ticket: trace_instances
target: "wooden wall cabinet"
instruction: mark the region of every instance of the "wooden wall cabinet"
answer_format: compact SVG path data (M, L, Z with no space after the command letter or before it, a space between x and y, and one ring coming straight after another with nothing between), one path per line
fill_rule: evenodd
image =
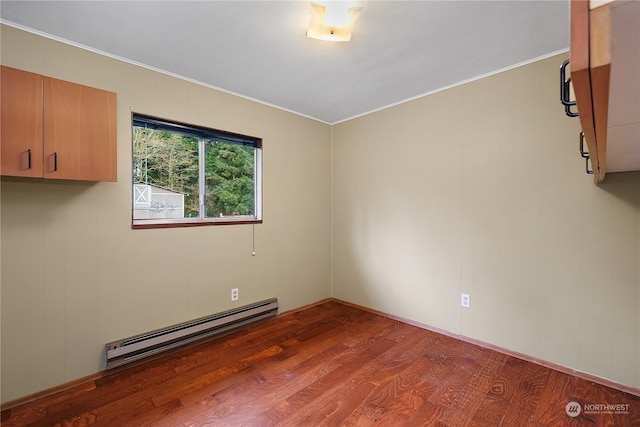
M640 2L624 0L611 1L607 0L571 0L570 62L572 82L581 125L587 145L595 182L602 182L607 172L640 171L640 77Z
M1 78L1 133L0 137L1 153L1 174L12 176L43 177L43 143L42 139L43 131L43 100L42 96L43 88L42 76L32 73L2 66L0 70Z
M116 182L117 178L117 99L114 93L7 67L1 66L1 175L56 179Z

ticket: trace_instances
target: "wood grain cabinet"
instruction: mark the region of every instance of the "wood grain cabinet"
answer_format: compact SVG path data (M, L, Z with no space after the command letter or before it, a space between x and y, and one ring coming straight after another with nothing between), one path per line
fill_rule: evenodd
M640 2L625 0L571 0L570 60L571 76L581 126L584 133L595 181L600 183L608 172L640 171Z
M3 66L1 70L1 175L56 179L116 182L117 178L117 149L116 94L106 91Z

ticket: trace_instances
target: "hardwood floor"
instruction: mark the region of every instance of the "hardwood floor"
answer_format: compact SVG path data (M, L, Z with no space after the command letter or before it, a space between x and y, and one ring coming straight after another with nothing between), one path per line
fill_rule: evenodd
M640 426L640 397L603 386L497 352L331 300L326 301L235 333L173 352L2 412L2 426L341 426L424 426ZM574 418L567 415L566 407L572 400L580 404L581 413ZM613 408L602 405L619 405Z

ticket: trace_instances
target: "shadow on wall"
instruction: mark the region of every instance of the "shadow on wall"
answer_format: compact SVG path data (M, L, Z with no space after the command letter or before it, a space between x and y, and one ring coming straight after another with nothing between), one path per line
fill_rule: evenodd
M606 174L604 181L598 184L592 184L605 191L613 196L617 199L621 199L630 204L640 208L640 171L634 172L619 172Z
M57 215L62 215L67 206L73 205L79 200L92 197L92 192L98 185L114 185L95 182L64 180L52 180L33 178L9 177L2 177L1 181L2 185L3 215L11 215L13 207L18 207L21 219L26 211L34 215L30 217L30 221L36 220L36 214L41 215L40 224L45 226L54 222ZM20 221L27 227L32 227L36 224ZM43 209L42 203L48 205L47 209ZM33 204L33 209L28 207Z

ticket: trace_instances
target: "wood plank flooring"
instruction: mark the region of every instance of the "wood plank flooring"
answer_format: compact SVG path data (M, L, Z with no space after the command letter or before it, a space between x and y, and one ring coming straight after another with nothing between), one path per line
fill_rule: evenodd
M640 426L640 397L603 386L497 352L334 301L329 300L232 334L176 351L2 412L2 426L347 426L634 426ZM567 416L566 406L576 401L582 410L577 417Z

